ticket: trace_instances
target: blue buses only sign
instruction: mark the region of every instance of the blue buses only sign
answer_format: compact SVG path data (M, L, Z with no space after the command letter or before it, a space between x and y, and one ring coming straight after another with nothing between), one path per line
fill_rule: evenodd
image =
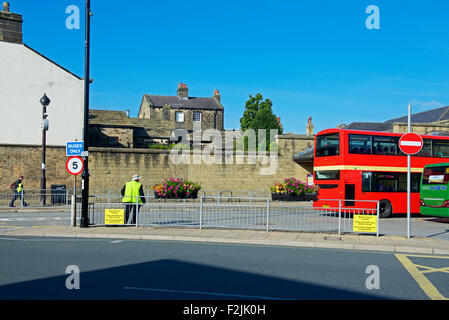
M84 142L76 141L72 141L70 142L66 142L66 156L81 156L84 149Z

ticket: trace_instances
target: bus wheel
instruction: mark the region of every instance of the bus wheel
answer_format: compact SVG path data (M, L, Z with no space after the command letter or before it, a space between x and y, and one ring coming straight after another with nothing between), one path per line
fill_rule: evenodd
M380 217L383 218L387 218L391 216L392 214L392 206L389 200L381 200L379 203L379 209Z

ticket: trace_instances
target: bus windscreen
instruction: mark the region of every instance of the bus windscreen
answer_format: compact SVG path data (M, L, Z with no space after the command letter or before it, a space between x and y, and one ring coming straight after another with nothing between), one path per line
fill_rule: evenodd
M340 146L339 139L339 133L331 133L333 134L329 134L318 136L317 135L316 146L316 157L328 156L332 156L339 155Z
M437 167L429 167L424 169L423 173L422 184L445 184L447 185L449 181L449 166L439 166Z

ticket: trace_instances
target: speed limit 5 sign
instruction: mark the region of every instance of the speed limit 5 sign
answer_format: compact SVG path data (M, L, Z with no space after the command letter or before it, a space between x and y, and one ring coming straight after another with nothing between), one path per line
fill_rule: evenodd
M80 174L83 170L83 162L82 158L77 156L73 156L68 159L66 163L66 168L69 173L73 175L77 175Z

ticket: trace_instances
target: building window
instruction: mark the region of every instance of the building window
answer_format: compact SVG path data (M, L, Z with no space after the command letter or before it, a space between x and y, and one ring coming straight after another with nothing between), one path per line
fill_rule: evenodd
M140 148L144 147L144 139L140 137L134 137L133 140L133 146L136 148Z
M107 140L108 146L117 146L119 143L119 138L117 137L108 137Z
M202 113L200 112L194 112L193 115L193 121L196 122L201 122L202 117Z
M175 116L176 118L176 122L184 122L184 112L176 112Z

